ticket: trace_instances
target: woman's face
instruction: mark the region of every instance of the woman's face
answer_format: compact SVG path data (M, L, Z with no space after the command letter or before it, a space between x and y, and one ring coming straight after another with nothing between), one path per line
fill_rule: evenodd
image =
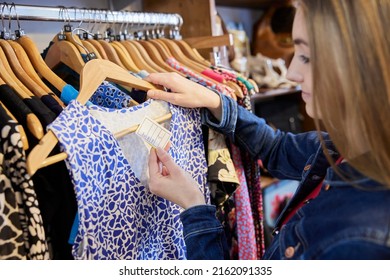
M296 12L293 25L292 35L294 43L295 49L295 53L293 58L288 69L287 78L299 84L300 84L302 92L302 98L306 104L306 111L309 116L314 117L313 112L312 89L312 76L310 60L310 49L308 41L308 36L304 17L301 9L298 5Z

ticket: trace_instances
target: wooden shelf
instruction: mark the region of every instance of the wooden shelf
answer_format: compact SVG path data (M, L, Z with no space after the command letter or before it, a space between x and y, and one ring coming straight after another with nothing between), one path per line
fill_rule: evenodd
M292 94L300 92L301 91L297 88L285 89L281 88L279 89L260 89L260 92L255 94L251 96L251 101L254 102L258 101L272 98L280 96Z
M219 6L238 7L245 8L260 9L264 9L269 7L270 5L275 4L279 2L283 2L283 0L215 0L215 4Z

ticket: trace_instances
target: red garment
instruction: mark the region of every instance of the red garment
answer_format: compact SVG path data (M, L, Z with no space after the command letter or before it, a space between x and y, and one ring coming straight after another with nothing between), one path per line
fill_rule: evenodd
M307 195L305 199L304 199L286 216L282 222L282 225L286 224L290 219L306 202L307 201L311 200L318 196L319 193L323 184L323 181L321 181L321 182L316 188L312 190L312 192ZM340 164L342 162L343 158L341 157L336 161L336 165Z
M204 70L200 73L220 83L224 83L225 81L224 77L218 73L215 72L211 69L208 68Z
M256 236L254 222L249 194L248 187L246 179L244 172L244 168L241 157L241 153L239 148L233 144L231 144L232 155L233 161L236 171L238 177L240 182L240 186L234 194L234 197L236 205L236 222L237 226L238 248L238 255L240 260L256 260L258 255L257 253Z

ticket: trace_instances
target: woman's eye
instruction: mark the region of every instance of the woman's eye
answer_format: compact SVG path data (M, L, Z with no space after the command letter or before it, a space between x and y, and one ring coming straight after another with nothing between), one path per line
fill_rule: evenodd
M305 64L309 63L310 62L310 58L306 57L308 56L300 55L299 57L301 61Z

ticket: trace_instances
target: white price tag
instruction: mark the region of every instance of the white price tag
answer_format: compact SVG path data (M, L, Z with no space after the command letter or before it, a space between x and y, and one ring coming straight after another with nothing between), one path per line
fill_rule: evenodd
M152 119L148 117L145 117L136 131L136 134L140 136L148 143L152 146L156 148L157 147L164 149L168 143L172 134L169 130L166 129L162 126Z

